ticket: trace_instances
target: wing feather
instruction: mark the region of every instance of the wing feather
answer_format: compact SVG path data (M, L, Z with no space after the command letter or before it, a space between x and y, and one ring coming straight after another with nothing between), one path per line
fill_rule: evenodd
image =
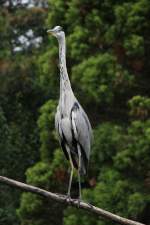
M68 159L66 160L69 160L68 151L67 153L66 144L66 140L63 132L60 126L61 124L61 117L59 109L59 105L57 108L57 111L55 115L55 128L57 132L59 141L62 149L66 158Z
M82 155L85 157L86 157L87 161L89 161L91 145L92 135L92 131L90 123L86 114L82 108L78 103L75 103L71 111L71 117L72 125L76 140L77 140L81 148L81 151L84 151Z

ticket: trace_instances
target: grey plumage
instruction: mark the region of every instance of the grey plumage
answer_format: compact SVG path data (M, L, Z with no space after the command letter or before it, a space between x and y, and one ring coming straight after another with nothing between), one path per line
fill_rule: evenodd
M60 26L55 26L52 30L48 30L48 33L50 33L57 38L59 45L59 55L60 77L60 96L59 103L57 107L57 111L55 117L55 127L59 137L60 144L63 150L66 157L70 162L71 166L71 172L68 191L68 195L70 196L70 192L72 180L73 172L73 166L78 170L79 184L79 194L81 199L81 193L80 174L86 175L87 169L90 156L91 143L92 135L92 131L90 123L88 118L85 112L73 93L68 75L66 65L66 53L65 36L64 32Z

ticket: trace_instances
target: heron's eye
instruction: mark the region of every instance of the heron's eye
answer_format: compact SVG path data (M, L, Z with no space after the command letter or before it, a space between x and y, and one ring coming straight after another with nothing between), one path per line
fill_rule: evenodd
M62 27L60 26L58 26L57 31L62 31Z

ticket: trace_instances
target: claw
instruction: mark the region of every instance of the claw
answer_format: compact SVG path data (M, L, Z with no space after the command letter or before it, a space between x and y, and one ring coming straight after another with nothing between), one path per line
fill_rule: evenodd
M93 208L93 205L89 203L86 203L91 207L89 208Z
M67 202L70 202L71 198L71 197L68 193L65 198L66 203Z

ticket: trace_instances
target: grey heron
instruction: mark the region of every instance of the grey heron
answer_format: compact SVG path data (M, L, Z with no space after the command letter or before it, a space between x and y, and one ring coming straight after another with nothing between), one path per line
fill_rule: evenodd
M59 46L59 57L60 79L60 94L59 103L57 107L57 111L55 117L55 127L58 134L60 144L63 151L66 157L70 162L71 168L68 190L68 196L70 199L70 195L73 173L75 167L78 171L79 193L79 199L81 199L81 184L80 175L84 175L87 173L87 169L90 156L91 143L92 137L92 129L88 118L85 112L75 96L72 90L70 81L68 76L66 62L66 51L65 34L61 26L55 26L54 28L47 31L50 35L51 34L57 38Z

